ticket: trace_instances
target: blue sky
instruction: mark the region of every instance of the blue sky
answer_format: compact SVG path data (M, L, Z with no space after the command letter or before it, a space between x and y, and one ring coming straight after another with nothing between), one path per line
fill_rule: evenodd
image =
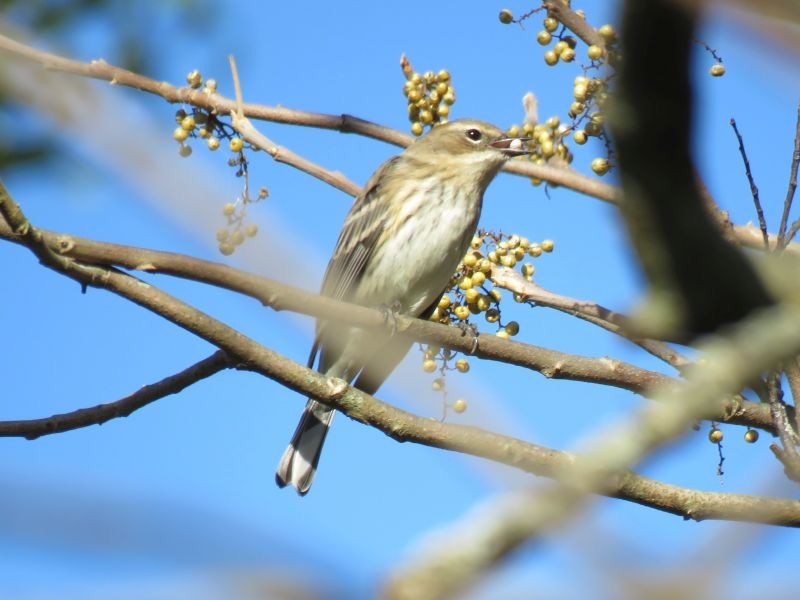
M250 598L260 586L298 580L331 597L370 597L386 573L410 556L425 533L463 517L472 507L502 491L538 483L534 479L479 460L395 441L340 416L335 422L312 493L302 499L273 485L274 467L293 430L305 399L255 375L230 371L118 421L33 441L1 439L0 588L13 598ZM130 17L142 22L141 42L160 50L149 76L179 84L193 67L218 80L222 94L232 94L226 55L235 54L247 100L336 114L344 112L403 129L407 128L399 58L404 51L419 70L450 69L458 95L452 116L476 116L505 126L522 121L521 96L532 90L540 99L540 116L566 115L575 68L545 66L534 20L524 29L497 22L498 4L408 2L399 10L380 3L292 7L278 2L232 2L204 25L190 27L171 9L137 10ZM211 154L197 144L192 158L180 158L171 136L175 107L137 92L66 78L61 94L81 100L90 89L93 103L77 101L72 124L32 110L23 121L35 130L55 130L59 162L2 174L5 182L36 225L87 237L185 253L239 266L314 290L350 202L347 196L264 156L252 157L252 183L269 187L272 196L250 212L262 233L228 260L216 253L213 231L223 224L220 207L241 189L222 152ZM7 344L1 418L32 418L111 401L196 362L213 351L209 345L104 291L81 292L75 283L40 267L26 250L0 243L4 304L0 322ZM651 580L692 569L711 552L731 552L720 570L724 577L707 597L751 597L754 589L782 590L794 536L792 531L714 523L698 524L619 501L599 500L572 524L522 552L476 590L473 598L525 597L533 585L546 597L620 596L612 584L630 576ZM785 194L800 81L800 67L787 53L728 16L716 14L707 23L701 36L723 55L728 72L721 80L707 77L708 57L698 55L697 165L712 193L739 224L756 218L728 118L737 118L773 231ZM625 311L634 305L644 289L614 210L598 201L557 188L547 195L523 179L504 174L488 191L481 226L556 241L556 251L537 260L537 282L555 291ZM470 409L452 422L477 424L552 447L570 450L597 427L615 422L643 401L624 391L546 379L537 374L473 361L470 374L450 376L449 386L470 401ZM642 472L665 481L709 490L791 495L768 448L767 436L754 446L744 444L741 428L725 427L725 476L716 477L717 451L702 428L639 467ZM266 310L252 300L159 276L153 282L301 363L310 345L311 323L305 318ZM396 149L383 143L325 131L263 123L265 134L310 159L362 183ZM568 352L614 356L655 370L663 367L627 343L560 314L537 309L517 313L523 341ZM414 352L378 396L419 414L439 416L440 406ZM110 22L91 17L60 46L40 38L32 43L84 59L112 59ZM577 150L574 166L585 171L600 147ZM598 25L613 18L588 5L586 14ZM506 5L518 14L531 7L517 1Z

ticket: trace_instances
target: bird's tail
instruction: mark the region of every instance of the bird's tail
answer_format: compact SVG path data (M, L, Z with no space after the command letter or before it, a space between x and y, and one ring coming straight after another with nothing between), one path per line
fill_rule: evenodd
M308 492L314 477L324 441L331 424L335 411L312 399L309 399L296 430L278 465L276 473L276 483L280 488L291 484L301 496Z

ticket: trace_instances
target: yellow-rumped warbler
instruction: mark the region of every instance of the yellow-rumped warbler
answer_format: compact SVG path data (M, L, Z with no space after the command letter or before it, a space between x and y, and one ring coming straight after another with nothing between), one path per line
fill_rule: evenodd
M426 318L432 313L467 249L478 224L484 191L509 157L528 153L522 140L508 137L497 127L479 120L464 119L437 126L398 155L385 162L370 178L348 213L323 280L321 294L372 308L391 308L405 315ZM308 364L312 366L319 352L318 370L328 376L341 378L370 394L375 392L408 351L412 342L397 336L393 337L335 322L319 320ZM335 411L310 398L292 439L277 468L276 480L280 488L290 484L302 495L308 492L316 470L322 446Z

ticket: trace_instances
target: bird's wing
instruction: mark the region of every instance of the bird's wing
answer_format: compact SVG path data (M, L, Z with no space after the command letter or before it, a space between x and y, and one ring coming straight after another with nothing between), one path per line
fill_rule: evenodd
M389 217L385 203L378 202L379 192L379 181L396 168L399 156L395 156L384 163L377 169L354 202L348 214L326 270L321 289L322 295L337 299L347 300L362 274ZM318 321L318 330L309 358L309 367L313 363L320 345L321 329L324 325Z

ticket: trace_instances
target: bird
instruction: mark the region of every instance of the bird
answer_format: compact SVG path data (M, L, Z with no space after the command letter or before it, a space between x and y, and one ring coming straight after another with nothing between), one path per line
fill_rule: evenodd
M364 306L425 319L432 314L467 250L477 228L484 192L508 158L528 154L526 139L510 137L493 124L473 119L460 119L437 125L401 153L385 161L373 174L349 209L324 276L320 295ZM312 369L318 357L317 370L327 376L342 379L369 394L374 394L413 345L408 339L319 318L307 365ZM276 482L279 487L292 486L302 497L309 491L335 410L316 400L309 399L295 432L277 467Z

